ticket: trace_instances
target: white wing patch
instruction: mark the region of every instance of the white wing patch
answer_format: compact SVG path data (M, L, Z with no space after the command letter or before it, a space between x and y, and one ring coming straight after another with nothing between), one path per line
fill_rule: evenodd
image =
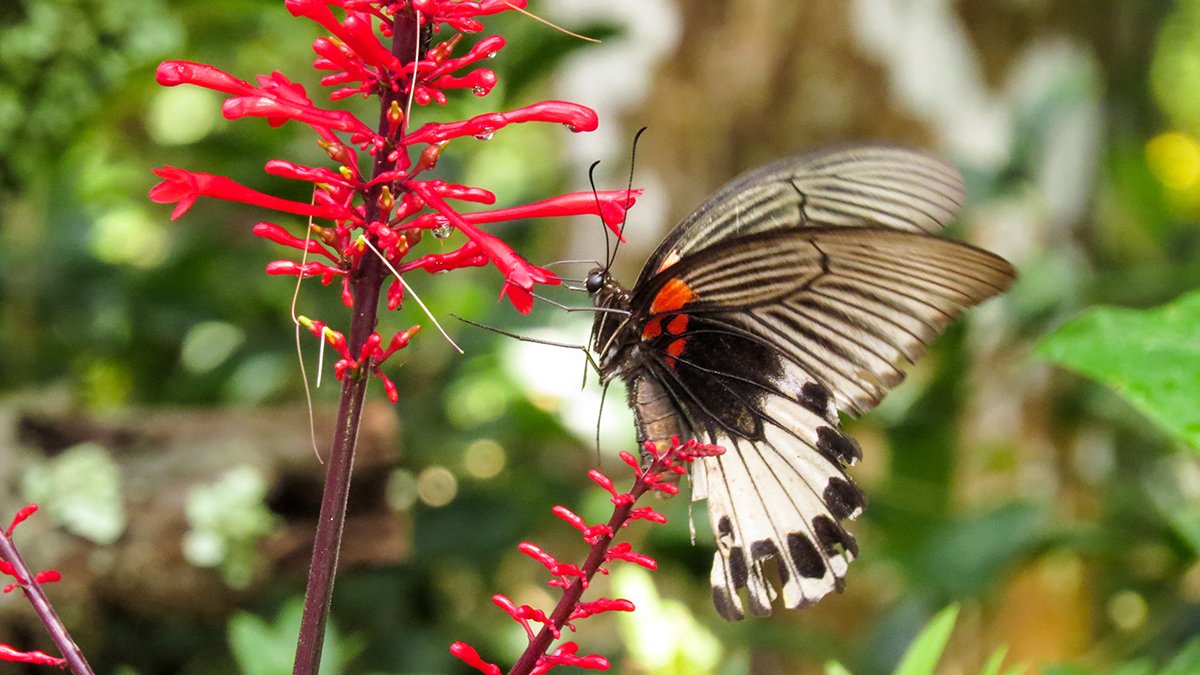
M768 571L773 560L785 607L794 608L812 604L832 591L841 590L848 565L857 553L856 543L837 521L859 516L865 503L862 494L842 469L861 455L856 443L841 433L831 395L812 381L797 391L796 401L772 394L763 400L764 438L755 442L716 433L710 441L726 447L725 455L705 458L692 467L692 501L706 500L717 548L711 579L715 607L726 620L739 620L746 614L740 591L745 590L751 615L768 616L779 593Z

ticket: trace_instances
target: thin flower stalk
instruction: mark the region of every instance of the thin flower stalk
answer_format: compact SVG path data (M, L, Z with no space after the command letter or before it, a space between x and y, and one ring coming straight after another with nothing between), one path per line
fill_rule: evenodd
M19 589L30 603L63 657L55 657L40 651L21 650L0 642L0 661L5 661L68 668L76 675L91 675L93 671L46 596L43 584L61 581L61 575L53 569L34 573L25 562L12 538L17 527L36 512L38 508L36 504L31 504L18 511L7 528L0 530L0 575L13 580L2 587L2 592L7 594Z
M572 641L562 642L551 652L551 645L562 637L564 628L576 632L575 622L598 614L615 611L632 612L635 608L630 600L603 598L586 602L581 599L596 574L608 574L608 565L615 561L623 561L654 570L658 565L652 557L634 551L629 543L615 541L619 531L638 519L662 525L667 518L649 506L635 507L636 502L650 491L670 496L678 493L674 479L686 473L690 464L699 458L723 454L724 448L691 441L682 443L675 437L664 452L648 441L644 446L645 467L631 454L623 452L619 456L634 472L634 482L627 492L619 492L611 478L597 470L589 471L589 478L609 494L614 510L607 523L589 525L583 518L563 506L553 507L552 512L580 533L589 550L583 564L564 563L534 544L526 542L519 545L517 549L544 567L550 576L549 585L563 590L560 599L550 614L526 605L518 605L502 594L493 595L493 602L522 627L528 637L528 646L507 675L541 675L558 666L571 666L586 669L607 670L610 662L601 655L578 655L578 644ZM499 675L503 672L499 666L485 661L471 645L457 641L450 648L452 654L485 675Z

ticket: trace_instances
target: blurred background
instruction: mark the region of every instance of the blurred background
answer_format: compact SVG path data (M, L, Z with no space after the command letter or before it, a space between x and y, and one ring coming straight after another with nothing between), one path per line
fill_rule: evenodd
M509 43L492 64L502 79L493 94L420 110L416 121L449 120L555 97L582 102L602 114L598 133L574 135L557 126L512 126L488 141L451 143L437 168L442 178L492 189L504 205L587 187L587 165L598 159L600 188L624 186L633 132L646 125L634 181L644 188L614 270L628 284L664 231L726 180L757 164L832 141L883 139L937 149L966 175L970 202L950 234L1004 255L1020 270L1018 284L953 327L878 409L846 424L867 455L853 472L871 502L852 530L862 546L843 593L805 610L727 625L711 610L707 577L713 554L706 533L692 546L685 498L662 503L669 525L630 528L629 538L661 564L656 573L620 568L595 591L636 601L636 614L593 618L580 625L581 652L608 655L618 673L820 673L832 659L855 673L890 673L922 625L951 602L961 609L938 671L975 674L1001 648L1007 665L1057 673L1155 672L1182 658L1200 627L1200 423L1190 402L1199 388L1197 310L1125 315L1173 318L1136 332L1117 319L1075 343L1052 331L1099 304L1146 310L1186 297L1200 279L1200 0L1053 2L1049 0L764 0L728 4L689 0L554 0L530 8L603 44L592 46L510 12L487 23ZM51 595L99 673L289 673L320 483L290 311L295 280L263 275L263 265L290 253L251 236L250 226L273 213L206 200L177 222L145 196L162 164L226 175L262 191L306 202L305 188L261 173L272 157L321 166L327 161L305 128L223 120L218 95L194 88L157 88L152 70L164 58L209 62L244 79L279 69L317 94L310 45L317 32L273 0L15 0L0 4L0 518L32 500L45 509L17 532L30 564L65 573ZM489 660L510 664L525 643L522 631L489 601L494 592L543 608L554 601L541 570L514 548L531 540L566 560L583 546L548 510L562 503L596 522L610 507L584 476L595 465L620 476L615 452L633 449L632 423L620 391L611 391L600 422L600 393L579 352L516 341L455 322L451 313L526 335L584 344L591 317L540 304L529 318L498 301L499 273L481 269L408 279L466 353L458 356L413 306L382 320L381 334L420 322L428 328L389 372L401 390L395 407L375 387L365 418L326 672L400 674L468 672L447 653L451 641L471 641ZM603 230L596 219L503 225L495 231L535 263L603 256ZM1192 355L1189 361L1146 360L1180 381L1174 412L1154 409L1155 385L1116 375L1121 392L1054 364L1090 373L1129 354ZM51 649L27 605L14 596L0 602L0 642ZM296 311L345 327L337 290L305 283ZM317 444L324 452L337 396L326 361L325 383L312 393ZM1100 347L1115 355L1094 368L1071 360ZM306 334L302 358L311 379L320 354ZM587 297L560 290L557 300L582 307ZM424 253L457 243L427 238Z

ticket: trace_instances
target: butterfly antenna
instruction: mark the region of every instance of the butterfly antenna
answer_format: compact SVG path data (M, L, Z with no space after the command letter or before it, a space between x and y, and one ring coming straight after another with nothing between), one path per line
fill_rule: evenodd
M633 173L635 168L637 168L637 150L638 142L649 127L642 127L637 133L633 135L633 148L629 153L629 180L625 185L625 210L624 217L621 218L621 228L617 235L617 243L613 247L612 256L608 261L608 267L612 267L613 261L617 259L617 249L621 248L621 242L625 240L625 224L629 222L629 205L632 201L631 196L633 192Z
M591 264L597 267L601 266L601 264L598 260L592 259L567 259L565 260L561 260L549 262L544 264L543 267L548 268L569 264Z
M628 316L632 313L627 310L614 308L600 307L577 307L564 304L543 295L535 293L529 293L533 298L540 300L557 308L567 312L615 313L624 316Z
M604 268L607 269L611 262L610 253L610 242L608 228L603 219L603 209L598 194L595 178L595 171L601 161L597 160L590 165L588 172L589 183L591 187L597 210L600 217L605 237L605 245L606 247Z
M584 353L589 364L594 368L599 369L599 365L585 347L581 345L554 341L526 336L511 332L492 326L476 322L454 314L450 314L450 316L469 325L491 332L506 336L520 341L525 342L578 350Z

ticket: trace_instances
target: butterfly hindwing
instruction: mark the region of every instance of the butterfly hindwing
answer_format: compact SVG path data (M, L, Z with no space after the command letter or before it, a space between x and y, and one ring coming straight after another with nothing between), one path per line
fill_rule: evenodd
M866 499L842 469L862 456L855 441L843 435L829 393L797 371L751 380L738 373L750 365L745 361L728 359L708 366L681 359L669 369L654 364L631 382L631 396L642 437L661 443L675 435L699 439L727 448L723 455L699 459L690 472L693 501L707 500L710 522L717 547L712 575L713 600L720 614L728 620L742 619L746 611L739 592L744 590L752 615L768 615L777 594L768 569L775 568L786 607L805 606L840 588L848 564L858 552L853 538L838 522L858 515Z

